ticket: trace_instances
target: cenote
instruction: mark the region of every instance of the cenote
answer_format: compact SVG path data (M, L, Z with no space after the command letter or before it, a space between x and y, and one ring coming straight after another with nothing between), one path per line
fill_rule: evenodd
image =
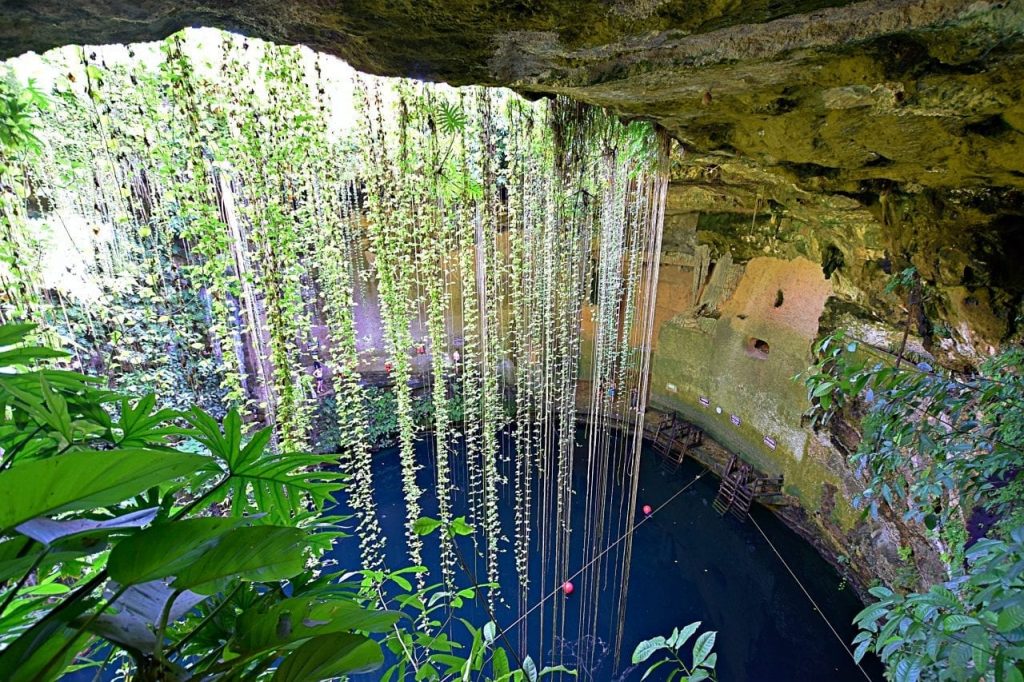
M614 669L613 637L619 613L608 610L600 615L596 634L579 632L580 597L555 590L548 600L560 600L566 608L564 630L552 635L550 621L540 642L540 609L522 621L516 605L520 588L510 550L501 555L502 600L489 612L483 602L469 599L459 615L479 624L495 616L500 626L519 623L505 634L516 645L526 629L526 651L541 665L563 665L577 671L580 680L639 681L646 669L629 663L629 654L639 642L694 621L702 621L704 629L716 630L719 680L789 681L802 679L865 680L862 673L754 526L714 512L711 504L717 492L718 480L692 459L679 468L665 463L646 442L640 469L640 502L656 509L685 486L686 490L637 527L623 637L624 656L619 669ZM764 509L756 506L751 513L846 642L856 633L851 620L862 605L853 592L816 551ZM381 527L388 541L386 562L400 567L405 557L400 461L395 447L374 454ZM457 569L457 588L472 587L485 573L479 550L467 536L459 543L469 571ZM359 553L355 537L340 541L329 556L338 564L328 570L347 570ZM434 477L432 445L421 441L417 446L420 483L428 489ZM581 568L582 531L573 540L569 565L573 575ZM439 556L428 548L423 562L431 571L428 583L437 581ZM513 533L512 500L505 499L501 510L504 532ZM540 545L534 544L530 572L536 582L541 572ZM871 679L882 679L877 661L870 657L862 663ZM553 591L533 587L526 602L534 606ZM455 495L455 514L467 514L465 495ZM465 491L464 451L453 466L461 469L461 490ZM608 495L613 504L621 502L622 486L616 486ZM512 438L503 438L504 453L512 459ZM600 592L603 599L615 599L613 584ZM584 465L585 449L577 446L577 464ZM577 515L582 518L582 498L574 497ZM583 486L582 469L577 469L574 486ZM654 672L648 679L665 679L669 672ZM423 513L436 517L436 508L424 507ZM576 441L581 445L586 433L580 428ZM355 679L376 680L378 672ZM390 598L402 592L392 585ZM562 578L549 578L556 585Z
M542 682L870 680L1024 682L1024 335L1019 254L1024 150L1020 79L1022 3L908 0L740 3L643 0L388 2L166 2L2 2L0 62L0 681L180 682ZM61 46L66 40L128 38L160 42ZM238 29L181 28L208 20Z

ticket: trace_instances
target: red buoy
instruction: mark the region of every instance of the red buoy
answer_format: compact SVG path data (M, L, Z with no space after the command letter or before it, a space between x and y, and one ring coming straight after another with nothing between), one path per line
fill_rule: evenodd
M566 581L562 586L562 590L565 595L568 596L572 594L574 590L574 584L570 581Z
M652 507L649 505L645 504L642 508L643 513L647 516L651 515L653 511Z

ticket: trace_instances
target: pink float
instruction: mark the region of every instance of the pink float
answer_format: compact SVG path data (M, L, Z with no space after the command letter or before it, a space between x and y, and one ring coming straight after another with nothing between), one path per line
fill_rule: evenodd
M645 504L642 508L643 513L647 516L651 515L653 511L652 507L649 505Z
M561 588L564 594L568 596L572 594L574 590L574 584L570 581L566 581Z

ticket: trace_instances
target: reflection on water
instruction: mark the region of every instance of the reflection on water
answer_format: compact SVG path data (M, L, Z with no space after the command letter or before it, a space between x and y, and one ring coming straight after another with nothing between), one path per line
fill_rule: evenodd
M639 642L699 620L703 630L717 630L718 676L723 682L813 680L827 678L832 682L865 679L752 524L721 517L710 508L717 490L717 478L704 476L636 530L619 668L615 671L614 639L620 615L614 607L622 566L605 566L606 586L598 595L598 628L580 627L581 595L557 596L566 621L553 629L548 602L507 634L517 644L525 631L528 653L540 666L559 665L578 669L579 679L606 682L639 681L647 666L630 666L631 653ZM850 642L855 633L851 621L861 604L817 553L764 509L757 507L751 512L840 633ZM375 486L383 531L388 538L387 563L393 568L405 565L401 473L396 450L386 450L375 455ZM653 452L645 452L641 467L638 504L658 507L703 471L691 461L675 472L664 469ZM513 524L513 497L510 491L502 497L502 524L510 541L500 557L503 598L495 607L495 616L505 628L518 621L518 586L511 543ZM531 553L531 586L527 602L533 606L559 582L542 563L538 543ZM423 515L436 516L431 448L420 442L418 452L424 466L417 476L425 491ZM580 460L575 467L573 519L583 520L586 463ZM583 551L582 523L577 521L570 549L570 574L580 569ZM334 553L341 567L352 567L359 556L355 539L345 539ZM475 577L485 574L484 560L467 537L460 546ZM455 515L465 515L464 472L456 474ZM480 626L488 620L486 610L472 602L460 614ZM427 545L423 560L439 580L437 548ZM608 502L617 505L624 491L613 485ZM668 665L647 679L666 679ZM867 668L873 679L882 679L879 668ZM543 568L547 583L543 592L538 579ZM472 581L462 573L458 583L468 586ZM456 470L465 464L458 457L452 467ZM576 457L585 457L585 449L579 449ZM378 679L375 673L359 679Z

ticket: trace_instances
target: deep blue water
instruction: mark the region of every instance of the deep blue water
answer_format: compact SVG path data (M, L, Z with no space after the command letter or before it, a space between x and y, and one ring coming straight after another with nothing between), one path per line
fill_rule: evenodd
M621 567L605 566L612 579L599 597L597 638L577 637L583 590L569 596L554 596L565 609L564 638L556 642L551 638L550 602L506 634L515 647L524 628L528 654L541 666L560 663L578 670L580 679L595 682L636 682L646 667L630 668L630 655L639 642L700 619L703 630L717 630L718 678L721 682L857 681L865 678L752 524L720 517L711 507L719 481L708 473L636 529L626 613L623 625L622 665L613 671L613 644L619 614L614 607ZM857 633L850 622L862 605L817 552L763 508L755 507L752 514L847 643ZM401 473L397 448L375 454L375 490L381 525L387 540L387 563L392 570L407 565ZM664 468L646 445L640 471L638 505L660 506L704 470L691 460L675 472ZM573 510L576 528L571 545L570 574L581 568L586 452L579 448L575 462ZM512 548L508 543L499 563L505 603L495 604L495 619L505 629L517 620L517 587ZM426 441L417 444L424 515L437 517L432 449ZM338 563L329 570L346 571L359 566L357 539L345 537L329 555ZM531 553L532 581L528 602L531 606L564 578L549 575L543 591L537 579L542 568L540 551ZM469 538L460 538L460 548L476 582L484 582L485 566ZM454 464L456 516L465 514L465 461L458 455ZM432 571L428 584L441 581L436 537L425 542L424 562ZM490 619L482 604L471 601L457 613L479 627ZM507 537L512 538L513 502L510 485L502 497L502 519ZM70 682L94 680L94 669L64 676ZM874 660L864 664L872 680L882 680L880 665ZM468 587L475 581L457 568L459 587ZM617 507L623 491L615 486L609 493L609 501ZM468 642L465 631L456 627L451 636L456 641ZM354 678L366 682L380 679L378 671ZM668 665L647 679L664 681ZM543 639L539 634L541 612L546 613ZM334 511L345 512L344 499ZM100 677L113 680L113 670Z
M723 681L865 680L862 674L752 523L719 516L711 507L719 481L708 473L636 530L623 635L622 665L613 671L613 644L619 613L614 609L617 578L600 594L598 638L578 637L578 621L583 600L579 591L568 597L556 595L565 609L564 640L552 641L550 615L546 615L544 639L539 636L539 613L550 614L550 602L508 633L509 640L518 647L520 628L526 627L527 651L540 665L561 664L579 669L579 679L601 681L639 680L647 666L630 669L630 655L639 642L700 619L703 630L717 630L718 678ZM816 551L764 509L756 506L752 514L847 643L857 632L850 622L862 604ZM380 522L387 541L388 568L405 566L404 508L398 450L390 449L376 453L374 473ZM638 506L649 504L656 509L704 470L692 460L676 471L667 470L646 446L640 472ZM582 566L585 449L579 447L574 472L574 532L570 562L570 575ZM517 620L517 576L511 542L501 556L501 583L507 603L495 605L495 617L503 629ZM433 452L423 441L416 450L423 466L417 477L424 491L422 514L435 517ZM531 606L563 579L548 575L545 591L536 583L542 567L538 545L532 554L530 602ZM459 543L471 573L478 582L484 582L485 566L467 537ZM465 464L458 456L454 464L456 516L465 514ZM342 540L333 553L342 568L353 566L359 556L355 538ZM439 582L437 540L426 542L423 562L433 570L428 583ZM480 627L490 618L481 603L470 603L458 613ZM512 537L513 505L511 485L502 498L502 520L508 538ZM877 661L866 666L871 679L883 679ZM457 568L459 587L472 585L471 577ZM608 494L616 509L622 492L618 487ZM452 638L466 640L465 631L457 628ZM357 679L376 680L378 672ZM647 679L665 679L656 673Z

